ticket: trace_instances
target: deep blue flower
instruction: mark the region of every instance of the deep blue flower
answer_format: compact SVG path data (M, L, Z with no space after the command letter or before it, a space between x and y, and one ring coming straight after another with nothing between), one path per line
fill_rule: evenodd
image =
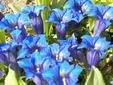
M10 13L8 14L6 14L2 20L0 22L0 27L1 29L5 29L11 32L15 27L17 23L17 21L15 15L16 14Z
M17 72L18 72L19 69L18 68L17 62L15 61L17 61L16 57L17 59L16 53L15 49L16 50L13 46L12 48L12 45L9 45L12 43L8 43L6 44L2 44L0 47L0 63L6 65L6 66L10 66L11 68ZM12 49L13 47L13 51Z
M106 38L103 38L94 36L94 37L89 35L85 35L83 36L82 37L82 42L80 46L77 48L86 48L87 50L87 60L89 65L96 65L97 64L99 60L103 58L106 50L109 48L110 48L110 42L106 41Z
M90 16L95 16L96 12L95 13L96 9L96 8L90 0L69 0L65 3L64 8L65 9L69 9L73 8L74 9L78 12L84 15L83 16L85 15Z
M46 39L45 35L41 34L40 35L28 36L23 40L23 44L26 44L29 48L34 49L46 47L48 44L46 41Z
M34 78L32 77L36 75L36 71L35 67L32 62L31 58L24 58L26 59L19 60L18 63L19 67L23 68L25 72L26 78L27 79L29 79Z
M67 46L70 53L73 58L76 59L81 62L84 62L85 58L85 57L82 51L78 49L77 49L79 45L77 41L77 39L73 33L72 36L65 40L60 40L58 41L61 47L62 46Z
M60 75L62 78L63 85L76 85L78 80L78 78L80 74L81 73L83 68L77 65L76 66L72 65L71 65L66 61L65 61L61 63L60 66Z
M0 22L0 28L8 31L8 33L9 31L11 35L14 40L18 42L21 42L27 35L25 28L25 24L26 24L30 21L28 19L24 18L25 14L20 13L16 14L11 13L7 14L6 14L4 18L2 18L2 20Z
M26 36L22 34L22 31L18 29L14 30L11 32L11 35L14 41L15 40L17 42L22 42L22 41Z
M26 36L25 39L22 41L22 43L21 43L22 46L21 49L19 50L19 52L18 52L18 60L19 58L25 58L25 57L29 57L31 53L32 54L32 52L34 52L35 50L42 51L46 48L48 47L48 43L46 41L45 35L41 34L40 35L34 35L34 36ZM47 50L47 51L49 51ZM43 50L42 50L43 49Z
M5 29L10 32L17 28L18 29L24 30L24 25L28 23L29 21L29 19L25 17L25 14L21 13L15 14L11 13L7 13L9 14L6 14L2 20L0 22L0 27L1 29Z
M59 83L60 80L58 80L59 75L58 74L58 67L55 60L51 59L51 57L47 57L45 53L43 54L42 52L38 52L37 50L30 56L32 57L25 59L27 58L18 61L19 66L24 69L24 70L26 74L26 78L29 79L33 79L36 84L37 85L39 85L36 83L42 83L46 81L48 84L49 85L51 85L51 83L54 85L59 85L60 81ZM34 80L34 77L36 77L36 80Z
M96 10L97 14L95 17L96 17L96 22L95 23L93 35L95 36L99 36L110 24L111 26L111 22L109 21L113 20L113 14L112 16L113 12L113 7L102 5L98 4L100 5L95 6L97 7L97 12Z
M63 23L62 20L63 14L64 16L65 11L61 10L57 8L53 9L52 10L50 16L49 16L47 21L55 24L55 27L58 39L65 39L66 31L67 27L67 23Z
M26 45L22 45L21 49L19 49L18 54L16 55L18 55L17 59L22 59L23 58L30 57L30 55L32 52L32 50Z
M55 27L58 39L62 39L60 40L65 39L66 31L68 27L69 22L74 21L75 23L79 23L83 18L82 14L78 12L73 9L65 10L61 10L57 8L55 10L54 8L51 12L50 16L48 18L48 22L54 23L55 25Z
M74 22L78 23L84 18L82 14L83 13L80 13L74 9L72 8L73 9L68 9L65 13L62 18L62 22L67 23L65 22L76 21Z
M95 50L93 50L89 51L91 50L87 51L87 56L86 54L87 58L87 61L88 65L92 66L92 65L96 66L99 62L102 56L101 57L101 53L100 55L99 52Z
M83 36L82 37L82 41L81 46L89 50L92 49L96 50L105 51L109 48L110 48L110 42L107 41L106 38L103 38L94 36L94 37L89 35L85 35Z
M77 47L78 43L76 38L74 34L72 34L72 36L65 40L58 40L58 41L61 47L62 46L68 46L70 50L71 49Z
M38 34L42 34L43 32L43 22L41 16L41 11L45 9L46 7L43 5L28 5L30 6L26 6L22 9L22 13L26 14L27 16L25 17L29 17L31 25L32 26L35 33Z
M71 60L73 59L70 57L70 53L68 49L70 47L68 45L62 46L58 45L60 44L53 43L55 44L51 44L50 46L53 57L55 57L58 62L60 62L64 60L72 61Z

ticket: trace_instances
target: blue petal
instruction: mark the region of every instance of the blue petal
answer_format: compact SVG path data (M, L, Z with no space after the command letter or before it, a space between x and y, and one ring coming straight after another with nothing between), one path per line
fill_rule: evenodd
M47 21L48 22L54 23L58 23L59 21L57 17L54 12L51 12L51 13L48 18Z
M23 13L28 14L32 12L36 14L38 17L40 13L40 12L46 8L46 6L42 5L28 5L30 6L25 6L22 10Z
M59 49L59 45L55 43L51 45L50 44L51 51L54 56L56 56L56 54L58 54L60 50Z
M93 66L94 64L94 66L98 64L100 59L102 58L99 58L103 55L99 55L99 52L94 50L90 50L92 51L88 51L87 54L87 59L88 65Z
M85 35L83 36L82 37L82 42L78 48L87 48L92 47L93 43L92 40L93 42L93 38L89 35Z
M46 58L46 56L40 54L40 53L36 51L31 55L32 57L32 61L39 69L40 65L41 67L43 63Z
M68 0L65 4L63 8L65 9L74 8L75 6L75 0Z
M69 76L71 80L75 81L76 84L78 80L78 78L79 76L83 69L83 68L78 65L77 64L71 72L70 72Z
M23 44L27 45L30 49L32 47L31 43L33 42L33 37L32 36L28 36L23 40Z
M12 37L15 41L20 42L24 39L24 35L22 35L22 31L17 29L13 31L12 30L11 35Z
M32 79L35 84L37 85L41 85L42 82L45 82L43 81L37 76L35 75Z
M96 48L96 45L98 49L102 51L106 51L110 46L110 42L106 41L106 38L100 38L96 41L95 46ZM103 42L104 42L104 43L103 44Z
M36 5L34 11L34 13L38 14L37 15L38 17L41 11L42 11L47 7L43 5Z
M74 9L70 9L68 10L67 10L63 16L62 21L63 22L67 22L74 21L78 23L79 22L84 18L82 14L78 12Z
M113 7L110 7L108 11L104 14L103 18L109 20L113 20L113 14L112 16L113 12Z
M50 16L49 16L47 21L49 22L56 23L60 22L62 19L62 17L64 13L65 12L57 8L53 9L52 10Z
M46 39L45 35L41 34L37 36L38 40L36 43L37 46L40 47L46 47L47 45ZM35 43L35 38L34 41Z
M15 14L11 13L7 14L6 14L4 18L12 25L16 25L17 23L17 18Z
M96 14L97 10L96 6L94 6L94 4L92 2L88 0L89 1L87 1L83 4L81 8L84 15L93 16L95 17L97 13Z
M18 24L29 24L30 22L29 17L25 14L21 12L22 13L17 14L18 20Z
M0 44L0 51L5 52L3 51L7 52L10 48L10 44Z
M25 72L25 74L26 80L31 79L34 77L35 73L33 70L35 69L27 68L23 68Z
M18 59L25 58L27 56L28 57L31 52L30 52L29 48L21 48L18 53Z
M102 19L100 20L96 20L94 28L94 32L93 35L96 36L100 36L101 33L110 25L111 25L111 22L109 20L105 20L104 18L104 20Z
M59 59L62 61L64 59L71 61L72 60L70 56L70 53L68 49L70 47L67 46L63 48L59 53Z
M18 63L19 67L24 68L34 68L34 66L31 60L31 58L28 58L20 60L16 63Z
M68 65L70 64L66 61L63 61L60 65L60 74L63 78L64 77L67 75L69 75L69 74L74 67L74 65Z
M113 8L109 6L105 6L105 5L100 4L98 5L97 6L98 10L97 11L97 18L100 19L101 18L110 20L111 18L112 20L112 15L111 15L113 12Z

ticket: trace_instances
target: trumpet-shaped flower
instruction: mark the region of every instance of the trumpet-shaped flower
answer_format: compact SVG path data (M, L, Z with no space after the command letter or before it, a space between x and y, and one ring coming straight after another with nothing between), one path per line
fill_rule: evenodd
M83 16L85 15L90 16L95 16L96 14L96 8L90 0L69 0L65 3L64 8L65 9L69 9L73 8L74 9L78 12L84 15Z
M51 45L50 46L52 54L56 59L59 63L60 62L64 60L72 61L71 60L73 59L70 57L70 53L68 49L70 47L68 45L64 46L60 46L59 44L55 44L55 43Z
M31 6L26 6L22 9L22 13L26 14L26 17L29 17L31 25L32 26L35 33L38 34L42 34L43 32L43 22L41 16L41 11L45 9L46 7L43 5L32 5L34 6L29 5Z
M95 36L99 36L110 24L111 26L111 22L109 21L113 20L113 14L112 16L113 11L113 7L102 5L98 4L100 5L95 6L97 7L97 12L96 10L97 14L95 17L96 17L96 22L95 23L93 35Z
M65 61L61 63L60 66L60 75L62 78L63 85L76 85L78 80L78 78L80 74L82 71L82 67L78 66L79 65L73 66L75 65L69 65L69 63Z
M110 42L106 41L106 38L102 38L94 36L95 37L93 37L89 35L85 35L83 36L82 37L82 42L80 46L77 48L86 48L87 50L87 60L89 65L96 65L100 59L102 59L106 50L109 48L110 48Z
M17 42L22 42L25 37L26 37L22 32L21 30L17 29L15 31L14 29L11 33L11 35L14 41L15 40Z
M74 21L77 23L78 23L83 19L83 15L82 17L81 13L78 12L73 9L65 10L61 10L57 8L55 9L53 9L49 17L48 18L48 22L51 22L55 24L55 27L58 39L62 39L60 40L65 39L66 32L68 25L69 22Z
M67 26L66 25L68 24L64 23L61 23L63 15L64 15L65 11L61 10L57 8L53 9L52 10L50 16L49 16L47 21L55 24L55 27L58 39L65 39L66 32Z

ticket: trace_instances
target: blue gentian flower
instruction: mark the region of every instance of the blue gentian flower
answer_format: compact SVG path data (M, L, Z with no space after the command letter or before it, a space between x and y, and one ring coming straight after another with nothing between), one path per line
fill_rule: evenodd
M69 22L74 21L75 23L79 23L83 18L82 14L78 12L73 9L65 10L61 10L57 8L56 8L52 10L50 16L48 18L48 22L54 23L55 25L55 27L58 39L62 40L65 39L66 31L68 27Z
M33 5L31 6L30 4L29 6L25 6L22 10L22 14L23 13L27 15L26 17L29 17L31 25L33 28L33 29L36 34L42 34L43 32L43 22L41 16L41 11L45 9L46 7L43 5Z
M22 59L18 61L18 63L19 67L23 68L25 72L26 78L26 80L33 78L33 76L37 75L36 74L36 70L35 67L32 62L31 58L24 58L26 59Z
M62 18L62 22L66 22L65 23L67 22L74 21L77 23L78 23L84 18L82 14L83 13L80 13L74 9L73 8L68 10L67 10L63 16Z
M17 42L21 42L26 36L22 34L22 31L18 29L14 30L11 32L11 35L14 41L15 40Z
M51 44L50 46L53 57L55 57L58 62L60 62L64 60L66 60L71 61L73 59L70 57L70 53L68 49L70 47L68 45L64 46L60 46L59 44L53 43L55 44Z
M82 37L82 42L80 46L77 48L86 48L87 50L87 60L89 65L96 65L97 64L99 60L103 58L106 50L109 48L110 48L110 42L106 41L106 38L103 38L94 36L94 37L89 35L85 35L83 36Z
M60 66L60 75L62 78L63 85L76 85L78 80L78 78L80 74L81 73L83 68L77 65L76 66L72 65L68 65L70 64L66 61L65 61L61 63Z
M30 57L30 55L32 52L32 50L26 45L22 45L21 49L19 49L18 54L17 60L18 59L22 59L23 58Z
M51 85L51 83L54 85L59 85L58 76L58 67L55 60L51 59L51 57L47 57L46 55L41 52L38 52L37 50L30 56L32 57L25 59L27 58L18 61L19 66L24 69L24 70L26 74L26 78L29 79L33 79L36 84L37 85L37 83L43 83L45 81L49 84L47 85ZM35 81L34 78L34 77L37 77Z
M72 36L65 40L60 40L58 41L60 45L61 46L65 46L70 47L68 49L72 57L76 59L81 62L84 62L85 58L85 56L81 50L77 49L79 45L77 41L77 39L73 33Z
M39 35L32 36L28 36L23 40L23 44L26 44L29 48L34 49L42 48L47 46L49 44L46 42L46 38L45 35L41 34Z
M83 14L84 17L84 15L91 16L95 16L96 12L95 13L96 9L95 6L93 4L90 0L69 0L65 3L64 8L65 9L69 9L73 8L74 9L78 12Z
M13 51L15 50L17 50L10 45L10 43L6 43L8 44L2 44L0 47L0 63L6 65L6 66L10 66L11 68L17 72L18 72L19 69L18 68L17 61L16 63L17 59L16 60L17 56L15 54L17 53ZM13 48L13 50L11 49Z
M67 23L63 23L62 20L63 14L64 16L65 11L61 10L57 8L53 9L52 10L50 16L49 16L47 21L55 24L55 27L58 39L65 39L66 31L67 27Z
M96 10L97 14L95 17L96 17L96 22L95 23L93 35L95 36L99 36L110 24L111 26L111 22L109 21L113 20L113 14L112 16L113 11L113 7L102 5L100 4L96 6L97 8L97 12Z
M77 47L78 43L76 38L74 34L72 34L72 36L65 40L58 40L58 41L61 47L62 46L68 46L70 50L71 49Z
M3 17L2 20L0 22L0 28L1 28L10 32L12 37L16 42L16 39L19 43L20 42L25 38L27 34L24 25L25 27L25 24L29 22L28 19L24 18L22 18L26 15L24 14L20 13L22 14L18 13L19 14L8 13L10 14L5 15L4 19Z
M6 14L2 20L0 22L0 28L5 29L11 32L15 27L17 23L17 21L15 15L16 14L10 13L8 14Z

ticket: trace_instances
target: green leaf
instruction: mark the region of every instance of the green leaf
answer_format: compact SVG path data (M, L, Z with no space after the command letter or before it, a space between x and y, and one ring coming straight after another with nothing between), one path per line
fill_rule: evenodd
M105 85L101 72L97 69L99 68L94 67L93 65L91 69L91 70L86 80L85 85Z
M5 85L26 85L26 84L22 79L17 76L15 71L13 71L10 67L9 70L8 74L5 79Z
M4 43L5 41L5 34L4 30L0 30L0 43Z
M19 81L19 85L27 85L20 77Z

